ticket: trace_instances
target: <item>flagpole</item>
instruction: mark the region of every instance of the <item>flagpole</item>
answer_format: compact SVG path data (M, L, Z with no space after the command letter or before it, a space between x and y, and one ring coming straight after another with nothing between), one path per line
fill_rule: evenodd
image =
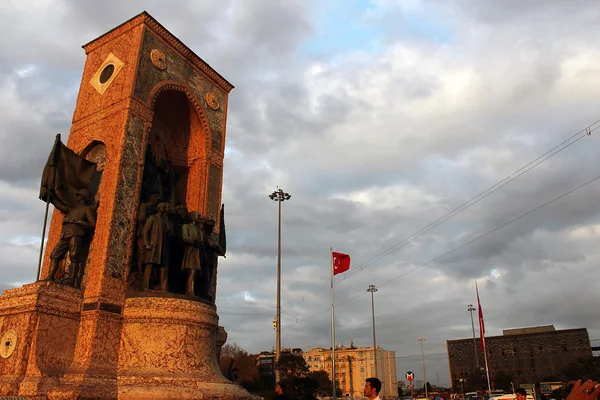
M44 221L42 234L40 248L38 263L37 275L36 276L36 281L41 279L40 277L43 254L45 236L47 224L48 213L49 209L50 199L48 198L46 202Z
M488 387L489 392L488 392L490 397L492 396L491 393L492 390L491 389L490 378L488 364L487 353L488 352L484 350L484 354L485 363L487 379ZM483 337L484 344L484 348L485 350L485 337Z
M332 392L332 396L333 400L337 399L336 398L336 391L335 368L335 335L334 312L334 298L333 275L333 271L334 267L333 262L333 252L330 246L330 285L331 307L331 329L332 351L332 371L331 369L333 387Z
M46 199L46 204L44 220L42 235L41 240L39 257L38 262L38 267L37 271L36 280L40 280L41 267L43 256L44 243L47 224L47 220L49 208L50 200L50 194L51 190L49 188ZM55 136L55 140L51 154L54 154L54 158L53 163L56 168L56 151L58 143L61 141L61 134L59 133Z
M478 321L479 319L480 333L480 341L481 339L483 349L485 364L488 388L488 393L491 397L491 385L490 380L488 363L486 346L485 339L485 331L482 327L482 321L483 317L480 300L479 296L478 289L477 281L475 281L476 287L477 301L478 299L479 316Z

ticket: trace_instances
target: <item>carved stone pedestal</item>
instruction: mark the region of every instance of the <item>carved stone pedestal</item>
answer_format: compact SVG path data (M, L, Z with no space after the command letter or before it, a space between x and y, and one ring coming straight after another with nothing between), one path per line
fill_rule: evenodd
M225 379L220 372L217 362L217 350L218 316L213 305L204 302L165 297L136 297L127 299L123 312L123 326L119 353L118 384L119 399L254 399L245 390Z
M37 282L18 288L5 291L0 298L0 335L2 335L3 358L0 358L0 393L4 395L45 395L49 388L56 385L60 376L67 371L73 360L79 323L82 295L80 290L48 282Z

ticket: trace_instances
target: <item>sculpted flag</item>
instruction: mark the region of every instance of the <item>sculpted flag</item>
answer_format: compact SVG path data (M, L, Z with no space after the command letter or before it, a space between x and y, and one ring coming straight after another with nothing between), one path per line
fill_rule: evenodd
M478 306L479 325L480 329L480 344L483 352L485 353L485 330L484 319L481 305L477 285L476 287Z
M75 196L75 192L82 189L89 189L96 169L96 164L85 159L63 144L59 133L56 137L54 146L49 156L43 171L39 197L42 201L49 202L63 208L71 208L76 206Z
M333 261L334 275L347 271L350 267L350 256L347 254L336 252L332 252Z
M225 256L226 252L226 233L225 229L224 212L224 204L222 204L222 206L220 214L220 218L219 239L219 244L221 248L222 254L220 255Z

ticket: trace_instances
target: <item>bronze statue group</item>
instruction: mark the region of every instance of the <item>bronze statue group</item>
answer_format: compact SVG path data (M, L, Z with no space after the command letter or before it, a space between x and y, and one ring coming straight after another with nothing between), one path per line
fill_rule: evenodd
M136 245L133 264L137 266L137 273L142 273L140 291L151 290L150 285L154 283L152 290L163 292L168 290L214 302L214 277L218 256L224 256L224 251L214 230L215 218L203 218L198 211L188 212L185 206L181 205L173 208L171 203L162 202L159 194L151 194L146 202L140 205L137 216ZM60 238L50 254L50 270L46 280L57 281L75 287L80 287L83 274L84 252L91 239L90 233L95 229L97 204L93 206L88 205L90 198L89 190L81 190L76 193L76 207L58 207L65 215ZM68 253L70 262L61 276L57 277L60 263ZM170 276L175 282L169 282ZM186 276L182 278L182 271Z
M147 202L140 204L138 215L137 234L137 252L136 256L138 269L143 275L141 289L149 291L153 272L158 274L154 290L165 292L170 287L175 288L180 282L173 282L169 286L169 277L179 276L170 268L176 268L186 272L184 295L189 296L198 296L210 301L214 301L214 290L213 277L217 262L217 257L224 254L217 234L214 230L215 222L214 218L202 218L199 212L195 211L188 212L184 205L179 205L173 210L171 203L161 202L159 194L151 194Z

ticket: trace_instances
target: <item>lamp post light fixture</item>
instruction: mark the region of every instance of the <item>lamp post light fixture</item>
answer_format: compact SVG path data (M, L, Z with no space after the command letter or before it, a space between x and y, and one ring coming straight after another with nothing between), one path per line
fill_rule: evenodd
M425 396L427 400L428 398L428 391L427 384L426 371L424 354L423 343L426 340L422 337L417 339L420 343L421 350L422 356L423 370L424 376L424 380Z
M276 352L275 361L276 367L275 372L276 378L276 382L278 382L280 377L279 370L277 366L280 357L281 347L281 204L283 201L290 200L291 195L285 192L280 188L278 186L276 191L269 195L270 199L278 203L278 231L277 238L278 242L277 249L277 308L275 321L276 335Z
M377 377L378 373L377 366L377 356L376 335L375 328L374 305L374 293L378 291L378 289L374 286L376 285L369 285L367 292L371 292L372 308L372 322L373 338L374 360L374 366L375 372L374 377Z

